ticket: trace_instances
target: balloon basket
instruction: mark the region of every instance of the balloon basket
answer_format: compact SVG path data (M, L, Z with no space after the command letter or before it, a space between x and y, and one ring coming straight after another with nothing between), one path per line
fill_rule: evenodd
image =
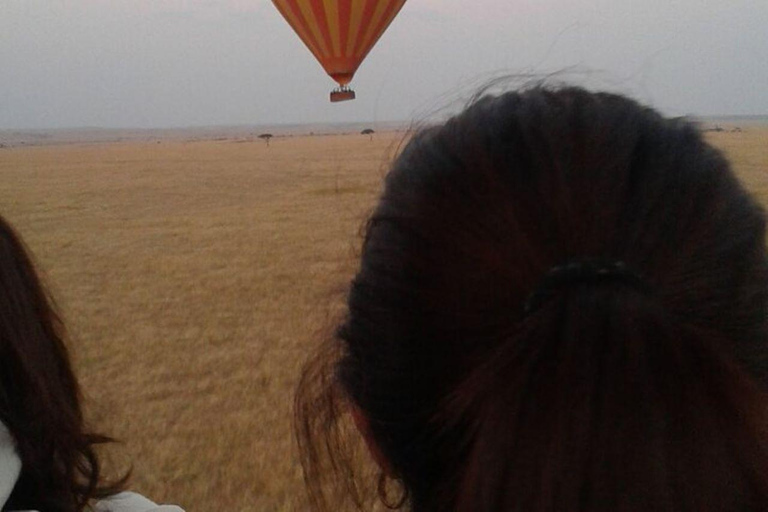
M334 103L353 100L356 98L355 92L350 88L346 86L342 86L335 89L330 93L330 102Z

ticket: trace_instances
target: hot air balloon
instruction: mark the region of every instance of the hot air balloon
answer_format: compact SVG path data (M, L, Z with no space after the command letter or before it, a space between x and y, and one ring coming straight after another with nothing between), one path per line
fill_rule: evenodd
M331 77L340 85L331 92L330 98L332 102L351 100L356 97L349 84L361 63L402 8L406 0L273 0L274 4L286 20Z

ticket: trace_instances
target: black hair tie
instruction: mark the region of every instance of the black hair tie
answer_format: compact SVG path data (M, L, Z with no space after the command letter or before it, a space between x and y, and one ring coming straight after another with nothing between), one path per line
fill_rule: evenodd
M543 278L537 288L529 296L525 303L524 313L528 315L539 308L561 288L582 284L596 285L608 282L616 282L624 284L646 293L650 292L650 287L643 277L629 268L624 262L618 261L584 260L586 261L573 262L553 267Z

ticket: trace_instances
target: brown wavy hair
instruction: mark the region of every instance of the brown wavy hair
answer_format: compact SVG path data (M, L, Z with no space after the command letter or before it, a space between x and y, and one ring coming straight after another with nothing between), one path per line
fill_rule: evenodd
M20 476L4 510L36 509L45 512L78 512L84 510L91 500L106 497L122 490L128 475L115 483L104 483L95 446L112 441L109 437L88 431L84 422L79 385L72 369L66 345L64 326L39 278L28 252L21 239L7 222L0 216L0 418L13 436L22 464Z
M704 140L696 125L683 119L669 119L623 96L572 88L538 87L481 98L444 124L416 132L392 166L380 201L367 226L360 265L347 296L348 313L331 344L307 366L296 397L296 429L312 505L317 510L339 510L343 498L360 508L364 502L348 451L351 442L343 415L353 407L367 419L369 436L408 497L401 505L415 512L556 512L722 512L768 510L768 457L766 431L768 367L768 272L764 211L737 180L723 155ZM531 313L523 306L553 266L594 259L621 263L643 277L648 289L606 279L558 287Z

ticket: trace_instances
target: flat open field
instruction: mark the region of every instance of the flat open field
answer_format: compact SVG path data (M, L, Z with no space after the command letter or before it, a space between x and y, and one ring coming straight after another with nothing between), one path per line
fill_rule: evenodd
M303 490L290 427L293 386L309 348L330 330L347 282L354 271L360 229L380 190L382 176L402 134L377 134L372 141L360 135L273 138L269 148L262 142L164 142L0 148L0 212L19 229L36 256L69 326L72 350L93 424L125 442L110 450L113 465L130 460L134 474L132 487L156 500L178 503L190 511L302 511ZM741 133L711 133L711 140L726 151L748 186L768 204L768 129L752 127Z

